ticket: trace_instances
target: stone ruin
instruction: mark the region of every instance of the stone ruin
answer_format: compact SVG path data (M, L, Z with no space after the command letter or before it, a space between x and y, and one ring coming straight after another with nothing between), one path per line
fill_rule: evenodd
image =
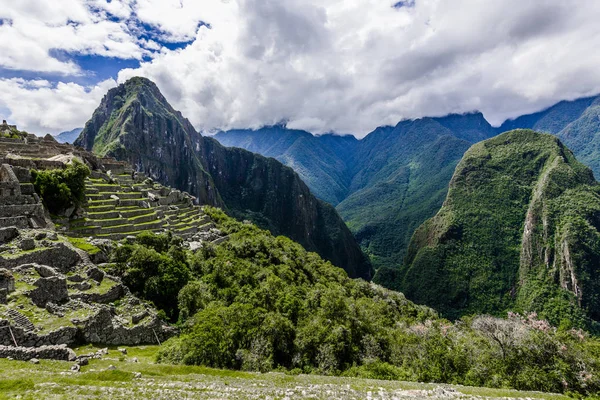
M109 158L100 158L80 148L58 143L50 135L43 138L21 132L19 137L0 136L0 357L9 356L17 359L70 357L67 346L85 343L112 345L130 345L160 343L176 333L175 329L161 321L154 308L133 296L119 278L111 276L97 266L107 261L112 240L131 239L141 231L163 232L168 230L184 238L191 249L198 248L205 242L219 243L227 239L188 194L156 184L142 173L137 173L126 163ZM31 169L42 170L64 168L74 157L90 167L92 173L86 184L86 204L77 217L58 221L63 223L62 234L83 237L95 236L93 243L102 250L92 255L76 248L57 232L33 186ZM17 127L6 125L6 129L15 131Z

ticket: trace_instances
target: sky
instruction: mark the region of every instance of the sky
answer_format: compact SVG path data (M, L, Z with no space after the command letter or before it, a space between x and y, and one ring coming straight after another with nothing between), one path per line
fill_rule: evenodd
M537 111L557 102L600 93L600 0L496 0L195 0L0 0L0 117L36 134L56 133L83 126L109 89L133 76L144 76L154 81L172 105L186 116L198 130L207 133L220 129L253 128L287 121L287 126L317 133L334 132L362 137L378 126L396 124L399 120L480 110L493 125L523 114Z

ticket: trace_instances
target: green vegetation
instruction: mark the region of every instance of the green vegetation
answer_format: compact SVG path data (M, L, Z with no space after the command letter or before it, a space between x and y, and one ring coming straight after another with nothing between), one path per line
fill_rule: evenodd
M251 224L236 222L217 209L207 208L207 212L221 230L229 234L229 240L217 246L208 244L194 253L183 249L179 240L168 235L142 234L134 244L119 246L113 255L112 273L119 274L135 293L155 303L172 320L178 320L183 334L164 343L157 356L160 362L264 372L273 370L384 379L455 383L470 385L561 392L593 393L600 389L600 344L580 331L566 328L556 329L534 315L522 316L511 314L507 320L490 317L465 318L453 324L438 317L434 311L406 300L403 295L363 281L349 279L345 272L284 237L275 237Z
M593 328L594 322L600 316L597 299L600 292L597 281L600 233L597 216L600 212L600 190L589 169L576 161L572 153L553 136L522 130L509 132L473 146L465 155L455 172L445 204L436 216L425 223L415 232L401 276L399 287L410 299L433 307L452 318L468 314L485 313L500 314L508 310L535 311L555 325Z
M92 255L97 253L101 250L99 248L89 243L86 239L82 238L68 237L68 241L76 247L87 252L88 254Z
M273 233L287 236L346 270L353 277L372 278L372 268L350 231L336 212L334 208L314 198L307 187L294 172L277 161L257 155L241 149L227 149L213 139L201 136L185 118L170 105L153 82L141 77L134 77L109 91L75 143L102 156L110 156L133 165L143 165L145 172L160 171L161 180L168 182L172 187L189 193L196 197L200 203L220 207L239 219L248 219ZM159 143L162 157L156 157ZM108 203L91 203L97 205Z
M32 177L35 189L50 212L54 214L57 214L72 206L76 206L80 204L84 201L85 191L85 180L90 174L89 167L75 159L64 169L41 171L32 170Z
M337 399L362 399L370 396L388 398L408 398L421 397L435 399L446 396L446 390L458 398L467 400L521 398L556 400L568 400L564 395L462 386L452 386L396 381L383 381L358 378L276 373L257 373L215 369L198 366L159 364L153 362L158 350L158 346L125 347L128 355L124 355L115 348L109 348L107 355L101 359L93 359L77 373L69 371L73 363L61 361L42 360L35 365L28 362L0 359L0 399L72 399L76 398L95 399L118 398L136 399L175 398L197 399L216 398L252 399L261 398L280 398L299 399L308 398L328 400ZM90 345L74 349L79 356L95 352L99 349ZM108 369L111 364L116 370ZM134 358L139 362L132 362Z

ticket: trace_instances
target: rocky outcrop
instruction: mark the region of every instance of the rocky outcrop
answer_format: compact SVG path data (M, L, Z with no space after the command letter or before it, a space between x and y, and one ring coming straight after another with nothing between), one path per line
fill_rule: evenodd
M241 149L227 149L213 139L202 137L182 115L171 107L154 84L144 78L134 78L109 91L75 143L102 156L108 155L128 162L137 170L162 183L194 194L200 203L224 207L236 217L249 219L274 233L287 236L346 270L350 276L371 279L371 267L352 235L335 210L313 196L297 174L274 159L268 159Z

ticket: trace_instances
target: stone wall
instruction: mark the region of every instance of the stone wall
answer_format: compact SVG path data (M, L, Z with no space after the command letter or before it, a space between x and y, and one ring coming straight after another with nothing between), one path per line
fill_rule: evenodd
M50 359L68 361L73 361L77 358L75 352L64 345L52 346L43 346L35 348L27 347L4 346L0 345L0 358L7 358L9 357L16 360L27 361L34 359Z

